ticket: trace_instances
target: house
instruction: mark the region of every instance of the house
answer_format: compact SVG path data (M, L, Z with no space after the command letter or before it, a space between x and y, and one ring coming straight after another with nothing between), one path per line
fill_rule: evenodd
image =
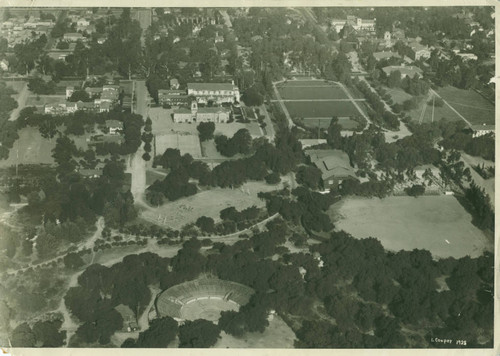
M103 171L99 169L81 169L77 172L84 178L89 179L96 179L101 177L103 173Z
M491 125L483 124L481 125L474 125L470 128L473 130L473 137L479 137L484 135L491 134L495 135L495 125Z
M411 42L407 45L411 48L410 49L409 57L414 60L418 60L422 58L426 59L430 58L431 53L430 49L426 46L419 44L421 43L415 42Z
M225 123L229 121L230 117L231 110L227 108L221 107L198 107L198 104L196 100L192 100L190 107L190 109L186 108L180 108L174 111L173 116L174 122L178 123L189 122L189 123L196 122L204 122Z
M326 139L300 139L299 141L301 144L303 149L313 146L315 146L324 144L328 143Z
M117 306L116 305L115 309L121 316L123 320L123 327L124 331L126 331L130 332L135 331L139 329L139 325L138 324L137 319L133 311L127 306L123 304L121 304Z
M179 81L178 83L178 79L174 78L170 79L170 89L174 90L178 90L180 86Z
M69 99L72 95L74 92L74 88L73 86L70 86L66 87L66 99Z
M80 33L65 33L63 37L64 40L72 42L75 42L79 40L84 40L84 36Z
M100 44L104 44L107 39L107 37L105 36L101 36L97 37L97 43Z
M106 120L105 123L106 126L109 131L109 134L114 135L123 130L123 122L116 120Z
M85 18L81 18L76 21L77 27L85 27L90 25L90 21Z
M103 88L101 87L86 87L85 90L90 97L92 98L100 96L101 92L102 94Z
M225 103L239 102L240 98L240 93L238 87L231 83L187 83L187 94L195 97L199 103L207 103L211 101L218 104Z
M419 68L414 66L408 66L403 65L399 66L388 66L383 68L384 73L388 76L393 72L398 70L401 74L401 78L403 78L407 76L411 78L412 78L416 75L419 75L419 77L423 77L422 76L423 71Z
M189 96L187 95L185 90L169 90L161 89L159 90L158 91L158 95L159 103L162 105L180 105L187 104L188 102L188 98Z
M314 165L321 170L324 187L327 191L332 187L342 186L341 185L343 181L349 179L357 179L355 175L354 170L350 165L348 154L340 150L334 150L330 149L328 150L306 150L305 152L309 157Z
M383 59L386 59L394 57L397 58L401 58L401 57L397 52L387 51L383 51L381 52L374 52L373 55L376 60L379 61Z
M476 55L472 53L456 53L456 55L460 57L465 61L477 60L478 59L477 55Z
M2 59L0 62L0 69L3 71L8 71L9 67L9 63L6 59Z

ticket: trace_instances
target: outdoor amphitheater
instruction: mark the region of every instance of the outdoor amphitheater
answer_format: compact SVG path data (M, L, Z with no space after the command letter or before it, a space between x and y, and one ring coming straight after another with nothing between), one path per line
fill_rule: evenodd
M211 277L203 277L195 280L185 282L174 286L160 293L157 297L155 305L157 317L162 317L169 316L179 321L202 319L208 320L216 323L220 317L221 312L230 310L237 311L241 305L247 304L251 296L255 292L251 288L238 283L218 279Z

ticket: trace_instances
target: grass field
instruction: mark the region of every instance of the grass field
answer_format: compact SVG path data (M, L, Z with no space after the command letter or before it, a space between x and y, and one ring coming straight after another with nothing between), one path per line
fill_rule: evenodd
M196 219L202 216L212 217L216 221L220 220L219 214L222 209L232 206L239 210L247 208L254 205L258 207L265 207L265 202L258 198L257 194L262 191L269 191L283 188L282 184L273 185L269 185L263 182L247 182L240 188L231 189L215 188L197 193L196 195L169 202L158 208L152 208L145 210L141 213L142 218L146 220L160 225L164 225L174 229L178 229L188 223L196 221Z
M221 337L213 347L216 348L293 348L294 346L295 335L293 331L279 316L275 315L273 319L269 322L269 326L265 329L263 333L257 332L251 332L245 333L245 335L241 337L236 337L229 335L224 332L221 332Z
M495 109L494 105L473 90L464 90L449 86L437 90L438 94L452 106L456 110L474 125L477 124L495 124Z
M311 118L330 118L334 116L352 116L359 115L359 113L355 107L351 102L347 101L338 102L338 101L324 102L284 102L289 112L292 117Z
M316 86L313 81L311 84L303 84L303 86L285 86L278 89L280 94L281 98L285 100L310 99L348 99L345 93L340 87L335 85L327 86Z
M399 88L392 88L384 87L384 88L391 97L394 103L397 103L402 104L403 102L412 98L412 96L403 90Z
M376 237L386 249L394 251L418 249L427 249L437 258L453 257L458 258L468 255L475 257L481 255L483 251L493 249L493 245L481 231L472 225L470 216L453 196L422 196L417 198L407 197L392 197L381 199L350 198L333 205L329 211L337 230L344 230L357 238Z
M174 148L179 149L181 155L188 153L194 158L201 158L201 149L199 139L197 135L181 133L172 133L170 134L163 134L157 135L155 140L156 144L156 151L157 155L163 154L164 151L168 148Z
M37 128L27 127L18 131L19 139L15 141L7 160L0 160L0 167L7 167L17 164L53 164L54 162L52 155L52 149L55 147L56 139L54 138L50 140L42 138Z

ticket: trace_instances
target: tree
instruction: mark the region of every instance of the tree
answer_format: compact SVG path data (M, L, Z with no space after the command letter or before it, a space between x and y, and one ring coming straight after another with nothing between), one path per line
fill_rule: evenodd
M401 85L401 72L398 70L394 71L392 71L389 75L387 82L388 87L393 88L400 87Z
M179 327L179 347L184 348L207 348L214 345L217 341L220 333L220 329L218 326L207 320L202 319L198 319L193 321L186 321L183 325Z
M164 317L162 318L152 320L148 329L140 333L137 341L133 344L129 342L123 344L122 347L152 348L166 348L175 338L177 334L178 328L177 322L173 319L169 317Z
M266 183L271 184L278 184L281 180L280 176L278 173L274 172L265 177Z
M213 219L209 217L203 216L199 218L198 218L196 222L196 226L197 226L204 232L212 234L215 230L215 224Z
M36 336L30 327L27 323L22 323L15 328L12 333L10 341L13 347L34 347L36 342Z
M322 174L320 170L316 167L312 166L300 166L296 174L297 183L304 185L304 186L314 190L319 188L321 181Z
M33 327L33 331L37 339L37 343L41 344L41 347L49 347L54 348L63 346L66 338L66 331L59 331L62 324L62 320L55 320L53 321L39 321L35 323Z
M201 122L197 127L199 134L200 141L204 141L212 139L215 129L215 123L211 122Z
M74 253L69 253L63 259L65 266L71 269L78 269L78 268L83 266L84 265L84 261L82 259L78 254Z
M262 105L264 101L264 97L263 96L257 87L254 85L246 90L243 94L242 97L242 101L248 106L258 106Z

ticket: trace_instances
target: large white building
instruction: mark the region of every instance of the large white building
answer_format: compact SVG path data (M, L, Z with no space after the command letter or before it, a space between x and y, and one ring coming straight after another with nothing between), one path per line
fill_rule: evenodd
M230 117L231 110L227 108L223 107L198 107L197 101L193 100L190 105L190 109L186 108L180 108L174 111L173 116L173 120L177 123L181 123L204 122L225 123L229 121Z
M364 19L358 18L354 16L349 15L346 19L333 19L331 22L331 27L334 28L338 32L343 29L343 27L347 24L351 26L356 30L361 30L373 32L375 29L376 19Z
M210 101L217 104L239 102L240 96L239 88L235 85L231 83L187 83L187 94L196 97L197 103L207 103Z

